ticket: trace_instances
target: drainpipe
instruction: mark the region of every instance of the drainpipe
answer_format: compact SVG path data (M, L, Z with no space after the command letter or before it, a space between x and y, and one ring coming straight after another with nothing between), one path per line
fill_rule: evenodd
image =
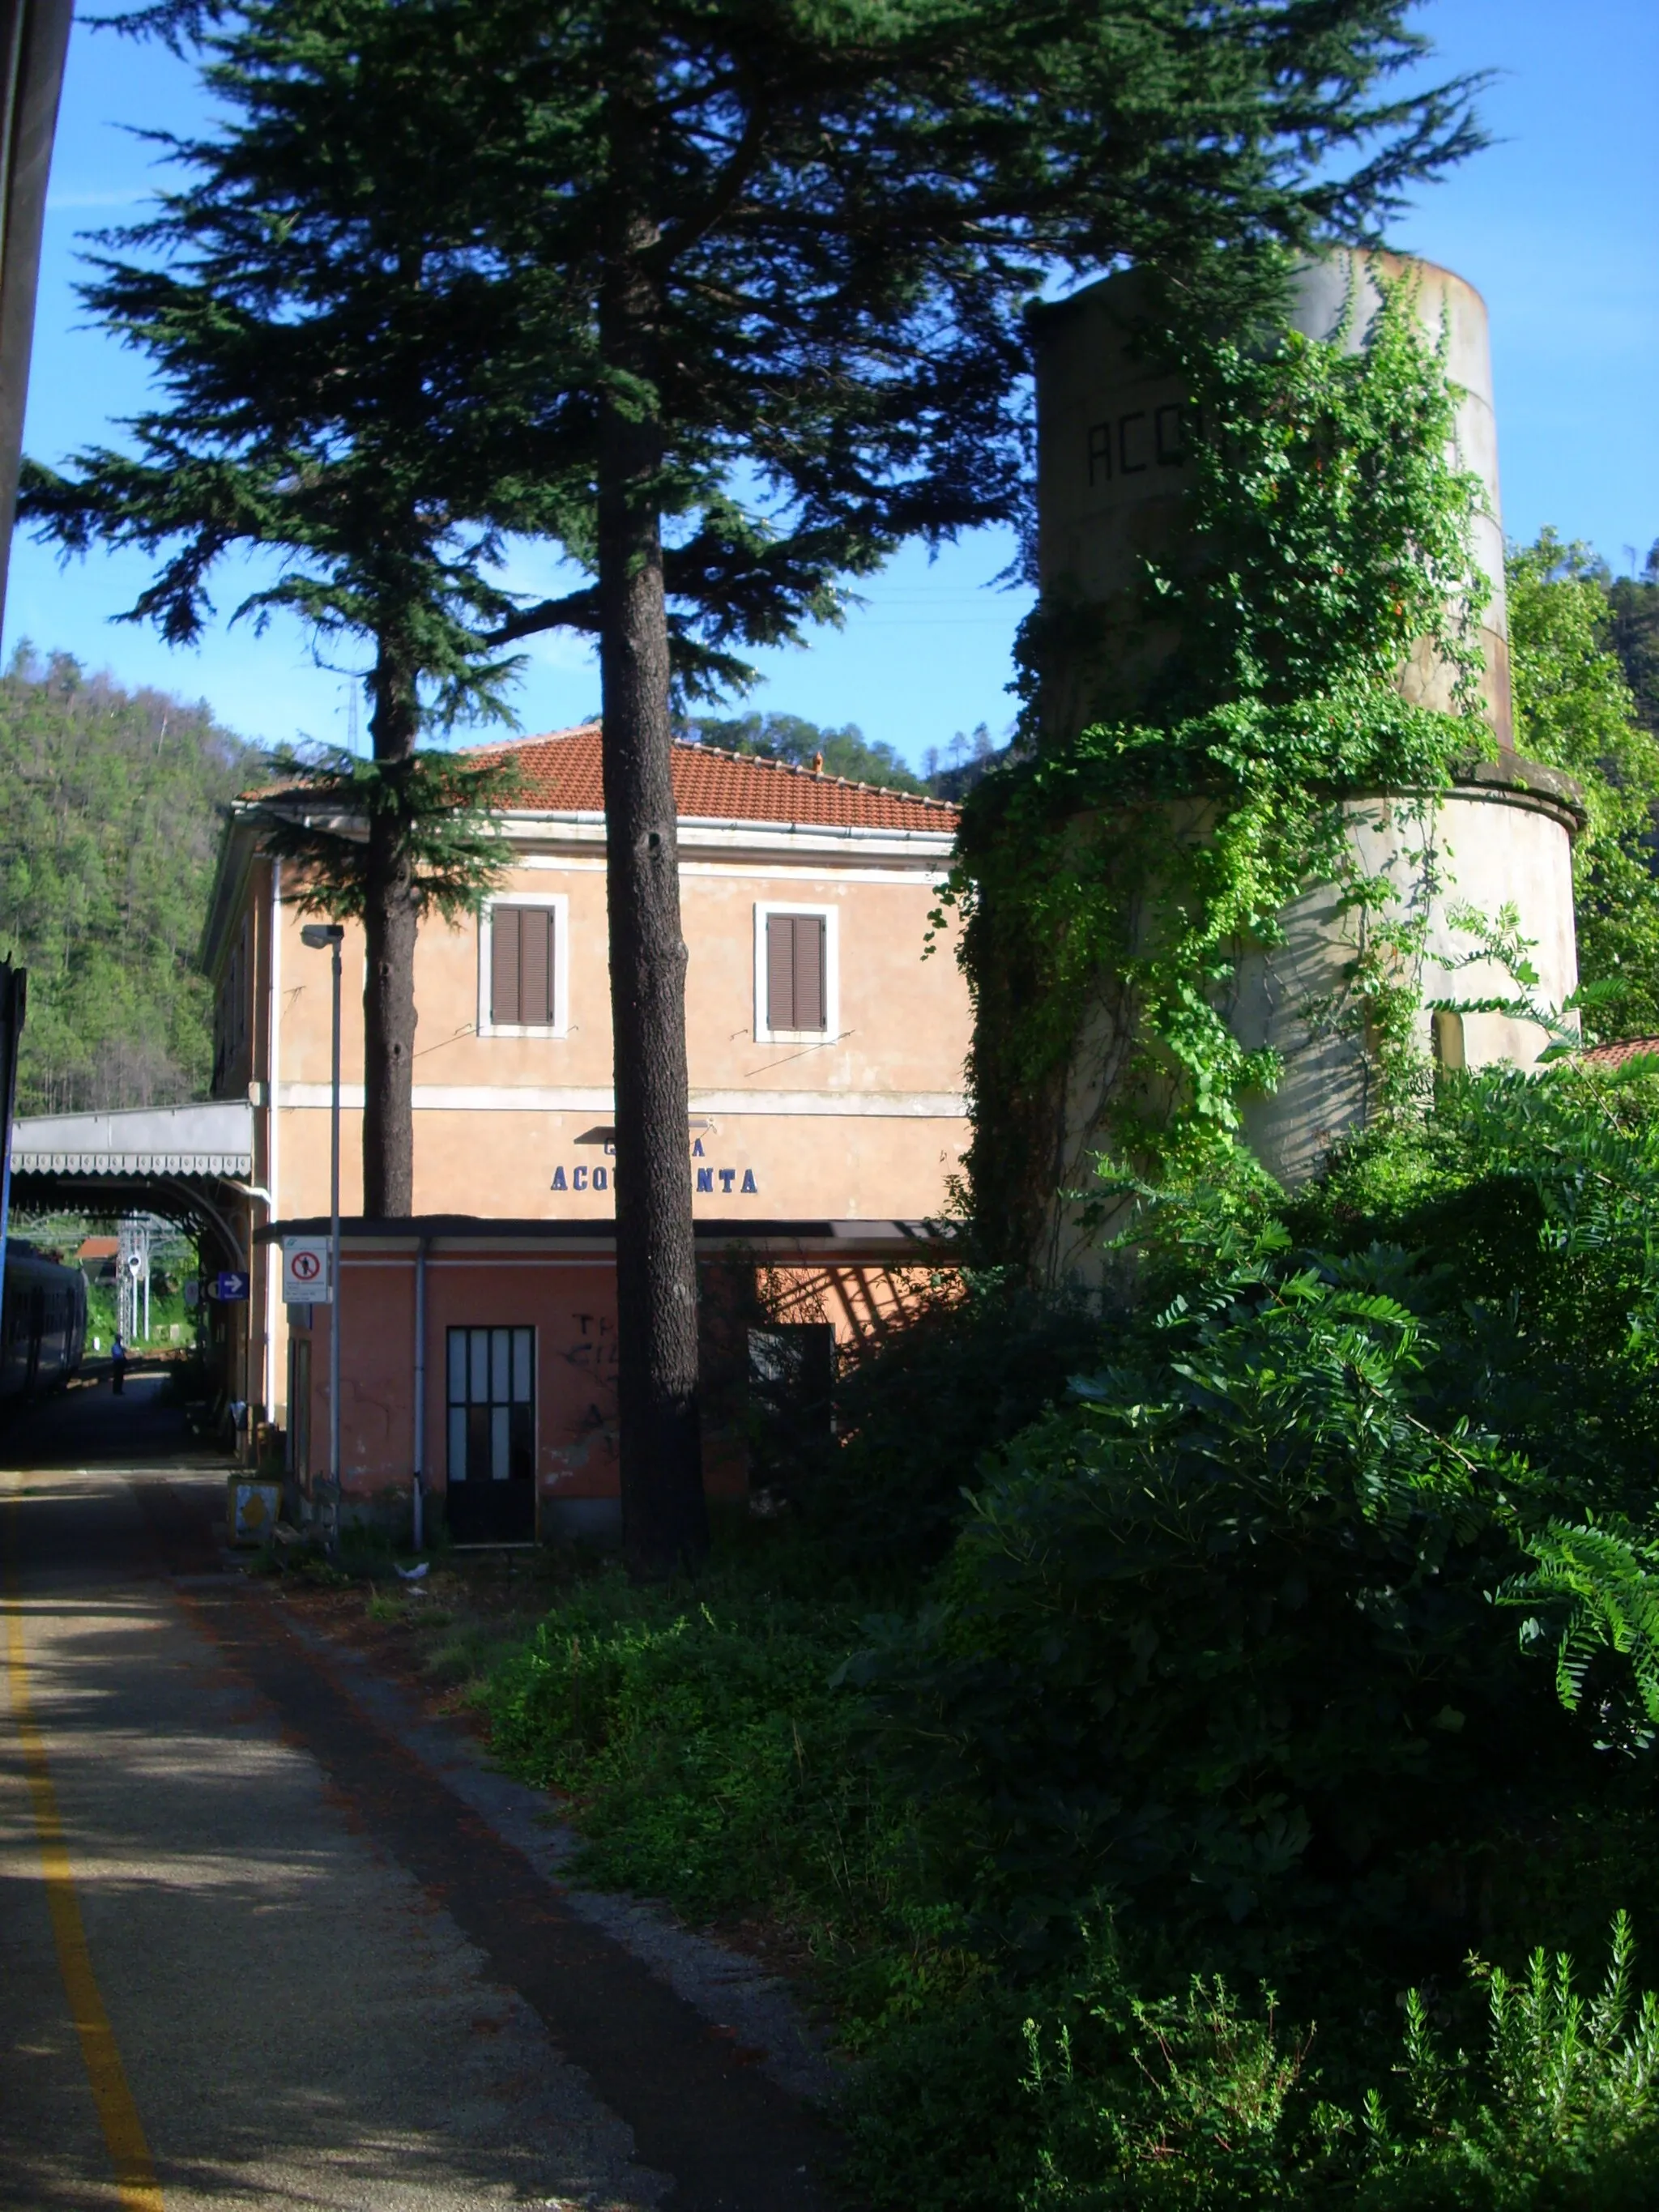
M273 857L270 866L266 967L267 1012L266 1075L264 1108L265 1132L265 1181L268 1188L267 1224L277 1218L279 1181L278 1110L280 1092L279 1042L281 1004L282 861ZM268 1243L264 1255L264 1302L265 1372L264 1394L268 1420L276 1421L280 1390L285 1438L285 1462L290 1464L291 1411L287 1403L287 1376L278 1366L279 1346L286 1350L286 1316L282 1306L282 1265L280 1247Z
M417 1242L416 1259L413 1430L412 1518L413 1547L417 1553L424 1548L423 1508L426 1376L426 1310L428 1237L422 1236Z

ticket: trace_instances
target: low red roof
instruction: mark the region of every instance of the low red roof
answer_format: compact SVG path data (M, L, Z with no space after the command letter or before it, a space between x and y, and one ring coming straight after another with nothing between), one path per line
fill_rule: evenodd
M1629 1040L1593 1047L1584 1051L1581 1057L1586 1064L1609 1068L1619 1066L1638 1056L1650 1054L1659 1055L1659 1036Z
M673 748L673 777L678 813L683 818L792 823L803 825L908 830L948 836L955 832L958 810L949 802L856 782L780 763L691 743L676 742ZM533 811L599 812L603 810L599 726L596 723L507 745L479 749L516 761L524 778L524 795L516 804Z

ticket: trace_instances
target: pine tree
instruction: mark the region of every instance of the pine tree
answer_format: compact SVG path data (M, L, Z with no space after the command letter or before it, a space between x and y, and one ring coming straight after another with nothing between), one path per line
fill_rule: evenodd
M1100 272L1125 257L1158 264L1170 283L1245 294L1274 258L1251 249L1371 232L1405 181L1432 173L1477 143L1464 85L1393 97L1389 80L1422 51L1397 0L1140 0L1128 10L1084 0L605 0L559 12L498 0L495 101L480 122L495 185L490 236L537 301L562 289L570 328L561 357L592 503L564 544L592 580L504 625L503 639L563 624L598 636L602 672L617 1142L622 1450L625 1543L636 1570L665 1571L704 1541L696 1434L697 1366L678 869L671 772L672 691L744 680L735 648L793 637L806 619L837 616L846 580L872 572L908 536L934 542L989 520L1029 525L1030 415L1023 310L1046 276Z
M90 449L64 475L27 465L21 514L76 553L95 544L141 548L158 567L126 618L155 623L171 643L191 642L211 616L210 574L233 549L272 555L277 577L249 592L234 611L260 629L278 610L299 617L322 652L352 652L368 700L372 762L278 753L273 766L313 799L352 799L367 834L361 841L305 834L303 809L271 823L276 844L307 865L312 904L362 918L367 939L363 1203L370 1215L405 1216L412 1207L413 954L417 921L428 905L476 898L491 872L477 836L441 817L459 799L477 812L501 797L509 776L462 776L416 753L422 732L508 717L504 697L518 664L486 640L515 607L494 577L505 533L559 526L559 458L526 406L526 351L549 366L548 337L520 283L510 293L474 245L463 193L471 148L463 117L447 114L434 89L465 68L465 20L374 6L330 25L307 10L249 9L210 39L204 76L229 119L210 139L160 142L187 176L152 220L106 235L82 295L95 314L149 361L161 390L154 405L125 425L131 450Z

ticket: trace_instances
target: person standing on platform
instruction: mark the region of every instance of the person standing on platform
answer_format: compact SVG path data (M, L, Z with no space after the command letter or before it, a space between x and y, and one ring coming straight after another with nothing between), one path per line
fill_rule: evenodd
M128 1356L126 1348L121 1337L118 1333L112 1340L111 1354L112 1380L112 1394L118 1395L124 1394L125 1373Z

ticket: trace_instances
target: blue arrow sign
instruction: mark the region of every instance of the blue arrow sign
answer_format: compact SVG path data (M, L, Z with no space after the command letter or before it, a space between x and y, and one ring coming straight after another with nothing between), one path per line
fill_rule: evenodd
M221 1302L243 1302L248 1299L250 1292L250 1278L246 1273L220 1272L213 1280L210 1294L215 1300Z

